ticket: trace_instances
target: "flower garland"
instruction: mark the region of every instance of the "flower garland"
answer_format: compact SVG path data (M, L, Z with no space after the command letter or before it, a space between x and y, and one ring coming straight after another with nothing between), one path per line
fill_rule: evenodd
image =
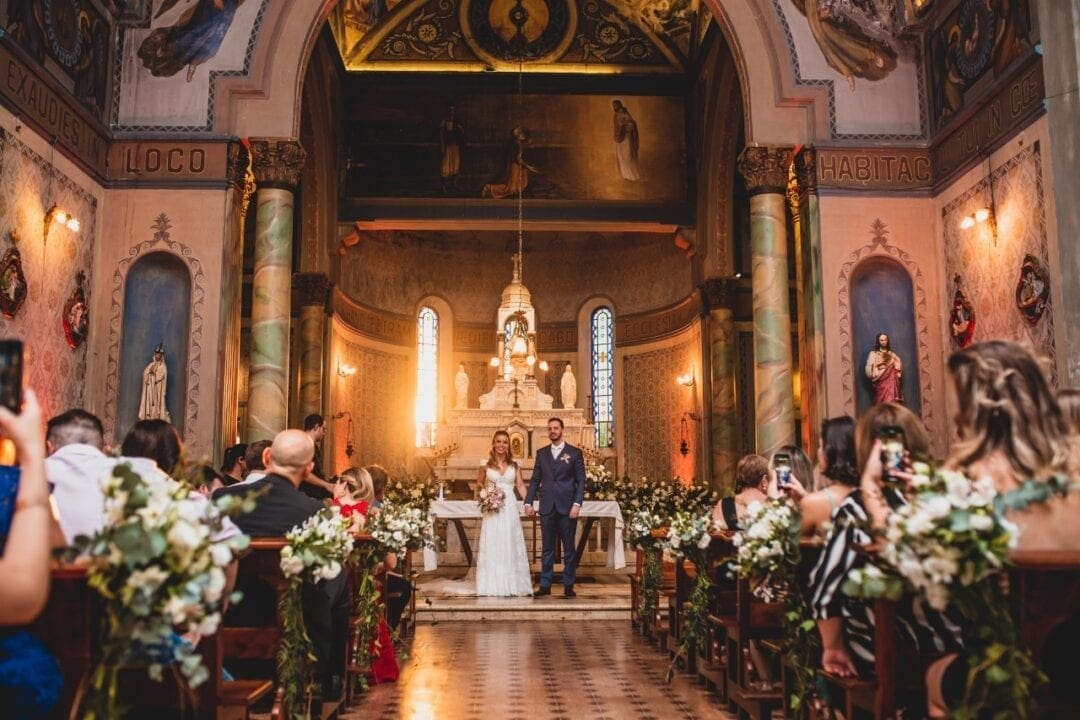
M119 463L102 482L106 522L94 536L77 538L77 549L89 556L88 583L103 599L106 624L100 659L92 674L87 694L82 701L83 716L91 720L117 717L118 670L122 667L145 667L151 678L161 680L165 666L175 666L193 688L208 679L208 672L192 644L179 638L177 633L208 635L215 633L220 622L226 579L224 568L232 562L235 552L247 546L249 538L241 534L215 543L213 536L221 531L225 516L245 509L246 499L224 498L215 504L190 496L187 488L161 473L140 474L128 463Z
M350 520L341 516L338 508L334 506L320 511L286 533L287 544L281 549L280 564L282 572L289 582L279 601L279 609L284 625L277 656L277 675L283 690L283 708L287 717L304 717L304 712L300 710L300 702L310 678L314 656L311 642L305 627L302 609L302 586L305 581L313 583L337 578L351 558L353 547L353 538L350 532Z
M679 659L688 656L690 652L698 650L707 633L707 616L711 601L713 581L709 574L705 552L711 542L710 532L713 526L711 512L703 514L699 511L679 510L672 517L667 536L662 546L677 557L689 559L695 565L696 575L694 584L686 603L686 617L682 627L680 644L669 667L667 678L670 682Z
M886 545L870 564L849 574L842 589L851 596L865 598L897 598L906 591L914 593L939 611L952 604L966 619L964 657L968 671L963 702L950 716L973 720L988 708L994 708L995 717L1028 718L1031 693L1042 677L1021 640L1002 585L1010 551L1016 544L1017 530L995 506L1000 506L991 478L972 481L961 473L933 468L917 462L911 487L915 491L910 503L889 514L885 529Z

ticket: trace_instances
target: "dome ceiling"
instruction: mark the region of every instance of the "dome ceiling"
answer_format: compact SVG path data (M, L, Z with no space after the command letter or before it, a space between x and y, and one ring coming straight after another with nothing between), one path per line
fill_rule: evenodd
M347 71L413 71L434 72L519 71L563 74L590 73L674 74L687 72L712 18L707 10L698 11L698 0L677 0L673 2L645 0L345 0L332 11L328 23Z

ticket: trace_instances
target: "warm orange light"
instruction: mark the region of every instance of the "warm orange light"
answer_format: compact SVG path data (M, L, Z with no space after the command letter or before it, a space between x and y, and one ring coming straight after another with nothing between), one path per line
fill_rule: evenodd
M963 218L960 223L960 228L963 230L969 230L975 226L975 218L969 215Z
M990 216L990 210L987 208L978 208L975 213L975 219L978 223L982 223L988 220Z

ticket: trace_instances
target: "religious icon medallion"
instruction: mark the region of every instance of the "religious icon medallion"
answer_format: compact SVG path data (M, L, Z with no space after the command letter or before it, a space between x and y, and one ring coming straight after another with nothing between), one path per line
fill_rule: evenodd
M1025 320L1031 325L1036 325L1042 318L1048 306L1050 297L1049 279L1047 272L1040 261L1034 255L1028 254L1024 256L1016 289L1016 303Z
M64 305L62 319L62 326L68 345L73 349L78 348L84 341L88 332L89 320L89 313L84 289L85 275L84 271L79 271L76 276L76 287Z
M967 347L971 344L976 325L976 319L974 309L961 288L961 275L956 275L954 280L956 287L950 317L950 331L953 339L957 346L962 349Z
M21 264L21 256L16 246L17 237L13 231L10 235L13 246L7 250L0 262L0 310L6 318L14 318L26 298L28 286Z

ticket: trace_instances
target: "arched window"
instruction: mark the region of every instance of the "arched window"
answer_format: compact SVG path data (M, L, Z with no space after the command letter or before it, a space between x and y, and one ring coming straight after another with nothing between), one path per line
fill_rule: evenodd
M591 318L591 385L593 420L596 427L597 438L597 448L613 447L614 443L614 331L612 310L607 307L600 307L593 312Z
M425 306L420 309L417 318L417 390L415 402L416 447L431 447L435 446L436 434L438 383L438 362L439 320L438 315L432 307Z

